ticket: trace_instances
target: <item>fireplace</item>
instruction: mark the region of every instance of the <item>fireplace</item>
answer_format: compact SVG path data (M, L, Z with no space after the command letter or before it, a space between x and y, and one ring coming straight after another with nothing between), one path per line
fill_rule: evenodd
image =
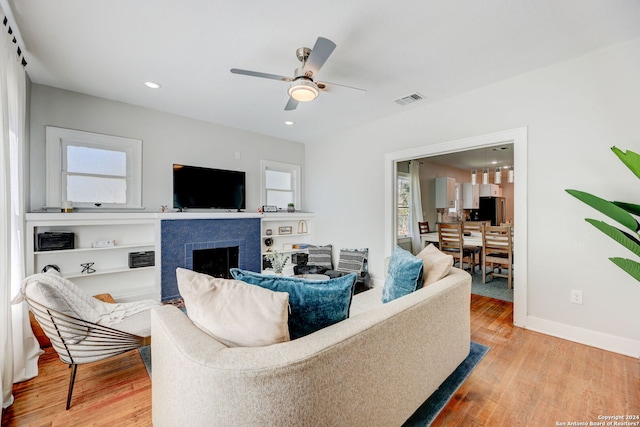
M227 258L227 248L237 248L233 252L237 251L237 255L229 255L229 259L233 262L233 266L247 270L259 272L261 268L260 218L222 218L220 219L175 219L161 221L161 285L162 301L168 301L180 297L176 276L176 268L180 267L197 271L195 255L201 250L221 249L219 257ZM225 259L224 271L228 275L228 270Z
M232 247L201 249L193 250L193 271L206 274L215 277L228 279L232 278L228 269L239 266L239 246L232 246Z

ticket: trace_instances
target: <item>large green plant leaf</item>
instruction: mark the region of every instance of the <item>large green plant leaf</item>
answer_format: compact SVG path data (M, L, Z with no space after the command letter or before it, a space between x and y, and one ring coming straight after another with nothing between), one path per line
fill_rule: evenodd
M623 258L609 258L612 262L618 266L633 277L638 281L640 281L640 263L635 261Z
M637 232L640 228L638 221L625 210L611 202L586 192L570 189L565 190L578 199L609 217L632 231Z
M586 221L588 222L628 249L638 256L640 256L640 242L637 238L614 227L603 221L587 218Z
M640 179L640 155L632 151L628 150L624 152L616 147L614 145L611 149L630 170Z
M639 216L640 216L640 205L623 202L615 201L613 203L617 206L632 214Z

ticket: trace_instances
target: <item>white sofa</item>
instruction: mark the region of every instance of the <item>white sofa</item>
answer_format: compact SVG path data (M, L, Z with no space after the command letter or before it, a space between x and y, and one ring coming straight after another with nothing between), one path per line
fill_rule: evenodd
M264 347L227 347L199 329L176 307L168 305L152 309L152 413L154 427L185 425L194 426L400 426L425 401L468 355L470 350L470 297L471 279L468 273L453 267L448 276L411 294L381 305L379 287L354 296L351 315L348 319L296 340Z

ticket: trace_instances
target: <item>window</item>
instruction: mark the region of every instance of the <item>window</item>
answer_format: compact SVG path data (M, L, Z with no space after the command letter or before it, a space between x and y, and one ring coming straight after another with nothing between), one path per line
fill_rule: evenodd
M64 201L71 201L75 207L86 208L142 208L141 193L141 157L142 141L138 140L105 135L47 126L46 131L47 173L47 199L46 203L48 207L57 207Z
M289 203L293 203L299 210L300 206L300 166L298 165L263 160L261 161L262 179L262 205L274 205L281 209L286 209Z
M400 173L399 172L397 180L397 237L406 237L410 236L411 213L410 204L411 196L410 198L411 190L410 179L408 174Z

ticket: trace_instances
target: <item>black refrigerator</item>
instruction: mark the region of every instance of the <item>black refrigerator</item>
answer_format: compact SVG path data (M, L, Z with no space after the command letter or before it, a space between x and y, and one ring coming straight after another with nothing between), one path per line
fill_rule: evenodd
M506 222L505 204L505 199L501 197L480 197L479 202L479 208L476 216L474 211L473 219L476 219L480 221L490 221L492 226L496 226Z

